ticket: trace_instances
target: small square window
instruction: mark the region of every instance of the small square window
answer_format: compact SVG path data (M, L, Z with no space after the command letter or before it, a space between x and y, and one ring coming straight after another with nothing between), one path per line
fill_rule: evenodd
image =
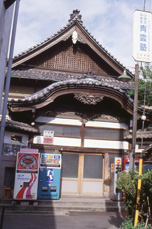
M19 142L22 143L22 136L15 135L11 135L11 141L15 142Z

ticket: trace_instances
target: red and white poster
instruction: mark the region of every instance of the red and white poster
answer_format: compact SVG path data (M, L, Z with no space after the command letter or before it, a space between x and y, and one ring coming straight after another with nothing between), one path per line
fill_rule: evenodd
M39 162L39 154L37 148L36 150L32 149L26 149L22 150L21 148L21 150L17 155L16 168L16 172L14 190L14 199L24 199L33 200L37 199L37 192L38 182Z
M46 130L44 130L43 133L44 140L44 144L53 144L54 136L54 131Z

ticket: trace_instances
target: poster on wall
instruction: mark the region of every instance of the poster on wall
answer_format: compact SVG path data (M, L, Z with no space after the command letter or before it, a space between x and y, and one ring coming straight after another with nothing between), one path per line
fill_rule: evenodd
M21 149L20 152L19 151L17 155L16 168L15 182L14 189L14 199L24 199L33 200L37 199L37 192L38 182L39 162L39 154L37 149Z
M44 144L53 144L54 138L54 131L49 130L45 130L43 131L43 135L44 139L43 137L44 141Z

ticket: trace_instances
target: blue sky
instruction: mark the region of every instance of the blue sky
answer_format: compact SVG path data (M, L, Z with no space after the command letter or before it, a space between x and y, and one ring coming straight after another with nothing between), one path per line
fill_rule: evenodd
M14 54L16 55L21 52L26 50L31 47L44 40L55 33L68 23L70 15L74 9L79 9L82 16L83 24L87 30L91 33L101 45L119 61L125 66L131 70L133 69L135 63L132 57L132 33L133 17L133 13L136 9L143 10L144 0L43 0L45 1L37 0L21 0L20 5L16 38ZM147 0L145 6L147 11L152 11L152 0Z

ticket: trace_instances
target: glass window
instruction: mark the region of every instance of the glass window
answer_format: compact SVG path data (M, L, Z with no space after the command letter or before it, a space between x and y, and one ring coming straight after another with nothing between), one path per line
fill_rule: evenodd
M53 125L39 125L38 128L41 133L43 133L43 130L50 130L54 131L55 136L71 136L80 137L80 127L73 126L69 126Z
M152 163L146 163L148 164L144 164L143 167L144 172L148 172L148 170L152 170Z
M86 137L95 138L106 139L121 140L123 139L124 134L124 130L116 129L110 129L96 128L92 128L88 127L87 129L86 127Z
M79 155L75 154L63 154L62 161L62 177L71 178L78 178L78 167Z
M102 179L102 171L103 157L99 155L85 155L84 158L84 173L83 177L85 178L96 179Z

